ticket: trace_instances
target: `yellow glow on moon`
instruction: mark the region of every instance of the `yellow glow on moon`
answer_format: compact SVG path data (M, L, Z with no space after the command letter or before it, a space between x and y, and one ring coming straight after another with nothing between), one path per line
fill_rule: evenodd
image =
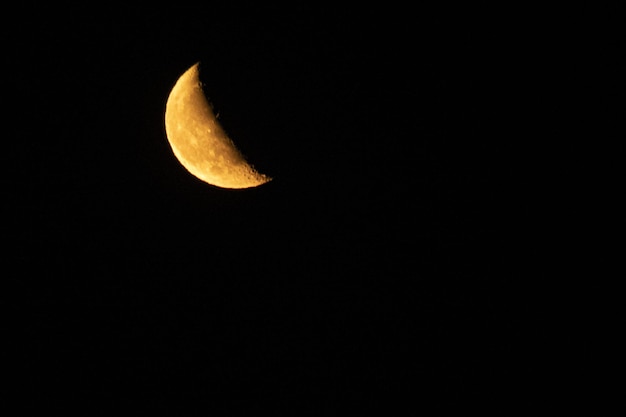
M165 125L167 137L174 154L183 166L192 174L203 181L219 187L236 189L254 187L269 182L271 178L259 173L249 165L222 128L213 112L211 107L204 94L199 78L199 63L196 63L179 78L168 97L165 114Z

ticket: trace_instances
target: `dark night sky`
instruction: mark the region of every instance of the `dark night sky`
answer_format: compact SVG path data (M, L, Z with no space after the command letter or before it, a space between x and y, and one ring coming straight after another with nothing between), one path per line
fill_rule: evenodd
M12 388L26 406L61 407L82 403L90 416L107 407L209 412L216 416L271 412L289 415L342 415L395 408L389 415L411 415L456 409L533 410L545 399L566 398L556 391L599 378L601 366L591 359L606 341L601 325L581 306L599 302L601 284L563 284L574 241L588 230L574 219L587 215L579 192L601 193L578 168L594 164L577 139L599 126L610 137L613 107L617 61L610 52L617 45L611 9L578 21L555 14L501 10L497 20L482 10L269 8L199 7L97 10L89 5L54 18L50 9L16 13L15 18L29 22L11 35L6 51L13 75L3 80L15 109L5 140L3 185L10 212L5 225L7 301L11 325L7 326ZM200 60L201 79L226 131L252 163L275 180L257 189L231 191L208 186L187 173L174 157L164 135L163 116L167 96L179 74ZM605 28L591 39L581 22ZM592 298L572 300L584 292ZM567 365L576 356L578 367Z

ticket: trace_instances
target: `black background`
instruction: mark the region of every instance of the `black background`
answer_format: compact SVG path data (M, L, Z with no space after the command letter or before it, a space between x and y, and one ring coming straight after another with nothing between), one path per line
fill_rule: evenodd
M601 139L619 138L612 126L624 81L618 82L617 8L565 11L372 7L195 6L15 10L7 19L24 23L4 37L7 61L4 88L8 91L3 183L9 215L5 219L5 297L8 400L18 398L23 408L78 408L91 416L108 409L167 410L177 415L275 413L288 415L443 414L459 409L508 414L507 410L535 410L548 400L555 411L567 405L596 407L616 394L601 382L612 367L606 350L615 331L607 321L616 309L597 257L580 244L603 245L597 234L608 212L595 216L589 202L610 208L603 186L592 177L612 165L593 145ZM275 180L254 190L222 190L191 177L175 159L165 137L163 117L167 97L178 76L199 60L205 90L227 132L256 168Z

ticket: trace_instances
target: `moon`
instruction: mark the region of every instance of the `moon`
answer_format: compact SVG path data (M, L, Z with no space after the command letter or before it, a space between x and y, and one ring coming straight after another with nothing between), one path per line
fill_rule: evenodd
M191 67L179 78L171 91L167 101L165 115L165 127L168 141L177 159L190 173L206 183L223 188L238 189L254 187L267 183L271 178L256 171L245 159L219 123L202 89L202 85L199 79L199 62Z

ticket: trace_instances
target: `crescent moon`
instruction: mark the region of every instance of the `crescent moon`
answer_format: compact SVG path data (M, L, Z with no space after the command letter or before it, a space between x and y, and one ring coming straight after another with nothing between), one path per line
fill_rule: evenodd
M271 178L256 171L245 159L225 132L217 120L211 106L205 96L199 78L199 63L195 63L176 82L167 100L165 115L165 126L167 138L175 156L184 167L192 174L204 182L218 187L236 189L255 187L268 182Z

